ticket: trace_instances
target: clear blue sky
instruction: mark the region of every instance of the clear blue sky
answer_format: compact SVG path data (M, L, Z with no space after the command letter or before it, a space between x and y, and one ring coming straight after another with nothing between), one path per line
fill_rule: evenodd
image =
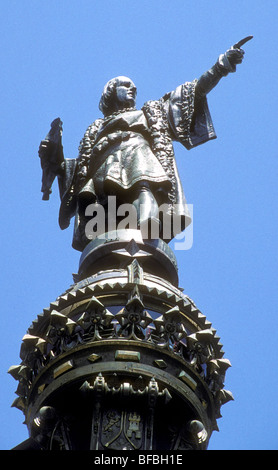
M50 202L41 201L41 170L37 152L40 140L44 138L53 119L60 116L64 123L63 145L66 158L76 158L79 142L87 126L100 115L98 103L103 86L111 78L118 75L128 75L138 87L138 108L148 99L156 99L185 81L197 78L216 61L218 55L243 37L252 34L255 38L245 46L245 60L236 73L224 78L208 97L210 109L218 138L189 152L177 144L174 149L187 200L194 208L194 240L192 249L177 253L180 270L180 284L216 329L224 346L225 356L233 363L226 376L226 389L231 390L236 400L222 407L222 418L218 420L220 432L212 434L210 450L277 449L277 397L278 389L277 366L277 137L278 133L277 118L277 28L278 0L213 0L209 1L165 0L9 0L0 4L1 53L0 126L2 212L1 217L1 244L2 328L0 361L1 403L0 449L10 449L28 437L23 414L11 405L15 397L17 383L7 372L9 366L20 363L19 352L22 338L33 320L72 283L72 273L78 270L79 254L71 248L72 228L62 232L58 226L59 197L56 184Z

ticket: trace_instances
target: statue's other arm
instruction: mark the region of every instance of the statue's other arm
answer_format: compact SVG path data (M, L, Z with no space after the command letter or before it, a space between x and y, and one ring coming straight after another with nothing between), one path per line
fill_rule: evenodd
M61 174L63 166L64 159L62 141L62 122L59 117L51 123L51 128L49 132L43 141L41 141L38 153L41 161L42 173L42 186L41 190L43 194L43 200L48 200L50 195L52 191L52 185L55 178Z

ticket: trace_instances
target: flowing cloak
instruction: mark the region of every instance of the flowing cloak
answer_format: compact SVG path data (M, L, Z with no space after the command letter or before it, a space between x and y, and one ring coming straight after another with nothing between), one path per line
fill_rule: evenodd
M129 110L113 114L103 119L97 119L87 130L80 144L78 159L64 159L64 174L59 180L61 202L59 221L61 229L68 228L71 218L75 215L75 224L73 240L73 248L82 251L88 241L84 241L84 229L85 225L84 208L93 201L105 204L108 195L116 195L121 202L132 202L131 197L135 185L140 181L148 182L159 204L167 204L168 212L180 217L181 231L189 225L191 220L174 156L172 141L178 141L189 150L216 137L207 102L206 96L198 96L195 90L197 80L182 84L159 100L147 101L141 110Z

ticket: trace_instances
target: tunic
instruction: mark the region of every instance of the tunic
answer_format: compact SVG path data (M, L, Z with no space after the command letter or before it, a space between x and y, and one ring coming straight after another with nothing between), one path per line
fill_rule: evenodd
M140 181L148 181L155 191L161 183L165 183L169 190L171 185L170 180L160 162L156 157L151 149L151 135L146 118L142 110L131 110L109 118L102 122L99 130L96 135L88 167L88 180L85 185L80 191L79 196L81 197L88 193L97 196L98 201L104 201L108 194L114 194L121 195L125 202L130 201L129 190Z

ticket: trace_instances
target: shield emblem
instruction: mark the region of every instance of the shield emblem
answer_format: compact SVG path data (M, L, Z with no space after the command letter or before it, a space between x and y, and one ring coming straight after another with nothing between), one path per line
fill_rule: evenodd
M114 409L105 410L102 416L101 437L101 442L104 448L107 448L117 450L123 449L128 450L135 450L140 448L142 444L143 428L142 416L136 411L122 411Z

